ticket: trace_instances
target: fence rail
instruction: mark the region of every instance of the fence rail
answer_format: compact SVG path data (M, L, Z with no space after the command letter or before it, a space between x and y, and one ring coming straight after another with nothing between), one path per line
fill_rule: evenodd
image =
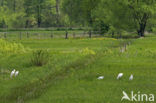
M97 37L101 36L99 32L97 31L68 31L70 32L66 31L55 32L57 31L53 32L54 31L43 32L38 32L34 31L36 32L20 31L14 31L16 32L12 31L14 32L0 32L0 38L9 39L21 39L19 40L24 39L43 39L62 38L66 39L71 38L88 38Z

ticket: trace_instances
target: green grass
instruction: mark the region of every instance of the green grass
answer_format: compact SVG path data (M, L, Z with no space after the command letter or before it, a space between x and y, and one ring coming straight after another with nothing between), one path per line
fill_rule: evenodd
M0 83L1 81L0 90L0 103L40 103L105 103L121 103L122 91L126 91L129 95L132 90L136 93L139 91L142 93L149 93L156 94L156 63L155 65L156 57L156 37L146 37L148 38L136 39L118 40L114 39L104 38L82 39L71 39L67 40L61 39L45 39L41 40L29 39L19 40L21 41L13 40L9 40L10 42L21 43L25 47L31 49L27 52L22 54L2 55L0 61ZM40 67L30 66L30 60L32 53L34 49L49 49L50 53L50 62L46 65ZM9 73L13 68L20 70L20 74L17 78L9 79ZM132 43L127 47L127 51L123 53L120 53L120 47L124 45L122 44L130 42ZM124 73L124 77L120 80L116 80L116 76L121 72ZM134 74L134 81L129 81L128 79L131 74ZM106 77L102 80L97 80L97 77L103 75ZM126 99L123 103L130 103ZM96 52L92 55L91 51Z

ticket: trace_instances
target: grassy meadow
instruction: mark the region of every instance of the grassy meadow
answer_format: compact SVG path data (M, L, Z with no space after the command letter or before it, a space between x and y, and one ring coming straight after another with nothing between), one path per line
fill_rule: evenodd
M93 38L61 39L57 38L51 39L24 39L20 40L14 39L6 39L0 40L0 95L0 103L120 103L123 95L121 91L126 91L129 95L132 90L136 93L139 91L142 93L152 94L156 94L156 45L156 36L147 36L149 37L134 39L119 39L102 37L100 38ZM45 65L41 66L36 66L31 63L31 59L35 50L47 50L49 55L48 56L49 60ZM13 69L19 70L19 76L10 79L10 74ZM118 73L124 73L124 77L119 80L116 79ZM134 76L134 81L129 81L129 77L132 73ZM104 76L103 80L96 79L100 76ZM121 50L125 45L127 46L123 53ZM124 99L123 103L128 103L130 102Z

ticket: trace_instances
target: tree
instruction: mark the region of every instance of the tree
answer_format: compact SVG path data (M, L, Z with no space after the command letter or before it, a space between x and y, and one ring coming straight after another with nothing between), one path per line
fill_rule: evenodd
M34 24L35 19L34 14L35 11L34 10L33 1L31 0L24 0L24 6L26 15L25 16L26 21L25 22L25 28L32 27Z
M82 17L82 13L83 11L81 5L82 7L81 2L83 1L77 0L64 0L63 3L62 11L66 14L67 14L70 20L70 25L74 24L73 23L77 24L81 24L84 23L84 18Z
M46 20L43 20L47 18L44 18L45 14L46 11L46 13L50 12L51 8L50 9L49 4L51 0L32 0L34 1L30 0L25 0L24 7L25 5L26 19L27 17L26 23L26 27L31 27L37 24L37 27L42 27L40 26L44 23L42 22Z
M34 0L34 4L35 6L34 7L36 15L37 21L38 28L39 27L41 27L42 19L42 13L44 8L45 10L45 7L46 3L45 5L46 0Z
M56 0L56 22L58 26L59 24L59 18L60 12L60 8L59 3L60 5L60 0Z
M156 15L156 1L154 0L133 0L128 2L130 3L128 4L131 12L132 12L132 16L134 20L137 24L136 26L137 28L138 35L143 36L144 36L144 33L147 26L147 24L151 18L152 18L155 13Z
M120 30L136 30L139 36L144 36L145 30L148 25L149 22L153 17L156 13L156 1L154 0L121 0L115 1L117 0L112 0L110 1L106 1L104 2L108 4L108 6L104 8L106 9L108 13L107 16L108 14L107 20L111 23L109 24ZM103 5L105 5L104 3Z

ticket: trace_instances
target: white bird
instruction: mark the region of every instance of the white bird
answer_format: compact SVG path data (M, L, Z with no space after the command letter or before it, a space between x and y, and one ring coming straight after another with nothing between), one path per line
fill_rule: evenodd
M100 80L104 79L104 76L100 76L99 75L98 80Z
M11 72L10 77L12 78L15 73L15 69Z
M131 73L131 76L129 78L130 81L133 80L133 75Z
M117 79L120 79L123 75L123 73L119 73L117 77Z
M19 73L19 71L16 71L15 74L15 78Z

